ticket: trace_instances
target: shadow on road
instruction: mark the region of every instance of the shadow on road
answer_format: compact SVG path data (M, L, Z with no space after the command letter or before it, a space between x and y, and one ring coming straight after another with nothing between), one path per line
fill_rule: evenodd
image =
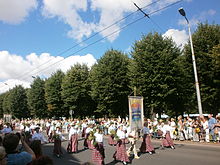
M62 150L63 154L60 158L56 157L53 153L53 143L49 143L51 144L47 144L42 146L43 148L43 154L48 156L53 159L54 165L62 165L60 164L66 165L70 165L68 164L75 165L80 165L82 162L75 157L74 154L71 154L67 153L66 148L65 149L62 145ZM80 152L82 152L81 150Z

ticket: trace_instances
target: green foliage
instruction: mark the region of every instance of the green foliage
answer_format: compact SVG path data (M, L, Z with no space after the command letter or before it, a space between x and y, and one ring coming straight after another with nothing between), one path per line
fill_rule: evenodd
M4 111L3 110L3 103L5 95L5 92L4 94L0 94L0 118L3 118Z
M217 113L219 108L215 103L215 99L220 99L219 97L215 98L217 96L215 92L217 87L214 81L219 72L219 68L216 68L216 64L213 64L215 56L217 56L216 54L212 52L213 48L218 45L220 44L220 26L218 25L210 25L206 23L204 24L199 24L197 30L194 32L192 37L193 41L195 55L196 59L198 76L199 80L203 110L204 113ZM189 43L188 44L185 48L185 50L184 54L186 57L185 63L188 68L187 72L189 73L189 78L192 86L191 95L194 96L195 103L197 103L196 98L194 83L195 82L194 77L192 62L191 51ZM197 110L197 106L195 106L196 108ZM214 69L215 66L215 70Z
M25 89L20 85L19 86L15 86L10 92L10 107L11 113L14 118L19 118L19 119L23 118L27 118L29 115L29 110L27 104L27 98Z
M106 115L109 116L115 116L119 115L124 116L129 113L128 112L128 95L130 92L130 90L128 86L129 82L128 75L127 77L128 70L128 66L129 60L127 56L121 52L116 50L109 50L103 55L96 65L92 68L90 77L92 84L92 90L91 94L93 98L97 103L97 107L96 114L100 116Z
M51 77L46 80L45 85L45 97L47 105L48 111L50 117L54 116L58 117L62 116L66 116L68 115L64 113L63 102L61 94L62 89L61 87L62 81L64 77L64 73L60 70L55 73L51 75Z
M189 113L198 113L193 66L192 63L192 56L189 41L182 52L176 46L172 40L157 33L150 33L134 43L130 58L122 52L113 49L106 52L90 70L86 65L76 64L65 74L59 70L45 81L37 77L31 85L31 88L26 90L21 86L17 86L5 93L0 95L0 118L5 114L11 114L15 117L19 118L31 116L41 118L56 116L69 116L69 110L74 110L74 117L79 117L92 116L101 117L106 116L111 117L115 117L119 115L123 117L128 114L128 96L135 87L137 87L137 94L144 96L144 100L145 116L150 117L156 113L160 114L163 112L171 116L176 116L184 112ZM204 113L216 113L220 111L220 25L210 25L206 23L204 24L199 24L197 29L192 36L197 65L198 76L200 85L203 110Z
M156 33L151 33L146 36L143 36L141 40L137 41L134 45L132 53L132 58L133 60L130 67L131 86L135 86L140 90L140 95L144 96L144 100L145 114L150 117L154 112L160 114L163 112L167 112L170 107L172 111L183 111L180 109L175 109L181 107L176 105L177 101L181 95L182 89L177 89L179 81L181 81L178 76L182 76L181 70L178 59L180 56L180 50L177 48L172 40L167 38L163 38L160 34Z
M89 94L90 90L90 85L88 80L89 72L88 68L85 64L81 65L77 64L72 67L71 68L64 77L62 84L62 93L61 91L63 102L64 100L65 113L69 113L69 110L73 110L76 117L90 116L92 113L92 107L93 103L91 98Z
M212 70L213 76L212 83L213 81L212 91L212 95L210 97L211 103L210 103L213 108L214 108L213 111L209 111L211 112L216 114L216 113L220 112L220 81L220 44L219 44L214 47L213 48L210 54L210 55L212 59Z
M8 92L4 93L4 94L3 98L4 96L3 103L2 107L3 105L3 113L6 114L11 114L11 111L10 100L11 102L10 97L10 89Z
M44 80L43 80L38 77L37 78L36 77L31 85L31 88L29 89L27 93L28 99L28 105L31 111L31 116L39 118L46 118L48 115L47 106L46 108L45 94L45 90L44 86L45 84Z

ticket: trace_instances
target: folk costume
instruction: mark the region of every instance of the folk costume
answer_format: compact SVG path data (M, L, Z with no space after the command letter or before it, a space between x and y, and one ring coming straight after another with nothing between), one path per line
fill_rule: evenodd
M78 151L78 135L79 131L78 130L78 126L76 126L72 125L69 132L69 143L67 148L67 152L70 153L77 153Z
M54 148L53 153L59 158L63 153L61 148L63 137L62 133L61 132L59 126L56 131L54 131L53 139L54 141Z
M40 140L41 142L41 144L47 143L48 142L42 133L39 132L40 128L38 127L36 127L35 130L35 132L32 136L32 141L35 140Z
M103 144L103 135L100 130L97 130L97 131L94 135L95 138L93 143L92 156L92 160L95 164L99 165L103 165L104 163L105 154Z
M153 146L151 142L151 136L149 128L146 126L144 126L142 130L143 134L143 141L140 148L140 152L144 153L147 152L150 154L154 153L155 151Z
M88 128L86 128L85 134L86 132L84 143L84 148L86 149L87 148L92 149L91 140L88 139L89 136L91 131L92 131L92 129L90 125Z
M113 156L114 159L117 160L121 161L124 163L122 164L127 164L127 162L131 162L130 161L126 152L126 147L125 143L126 135L124 131L121 129L123 129L123 125L122 127L121 125L117 131L118 141L116 146L116 150Z
M128 128L127 136L128 134L128 139L131 145L127 151L127 154L129 157L132 150L136 159L139 159L139 157L137 153L136 146L136 142L138 137L137 133L137 129L131 129L131 127Z
M108 129L108 133L109 135L108 140L108 144L111 145L116 145L117 143L118 142L114 140L114 135L116 131L116 129L114 125L112 123Z
M173 141L170 136L170 130L172 130L172 129L168 124L167 122L162 128L163 136L162 135L163 139L162 137L162 143L161 144L162 148L165 147L172 147L170 148L175 149Z

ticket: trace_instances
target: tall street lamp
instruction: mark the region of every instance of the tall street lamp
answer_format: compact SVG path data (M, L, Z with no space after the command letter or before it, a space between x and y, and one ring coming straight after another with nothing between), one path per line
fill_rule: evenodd
M188 27L190 42L191 47L192 59L194 72L195 80L195 84L196 88L197 98L199 113L201 115L203 114L202 109L201 99L200 92L199 84L198 79L197 73L196 62L194 52L192 38L190 27L189 21L188 20L186 16L186 14L183 8L181 8L180 7L179 12L186 20Z

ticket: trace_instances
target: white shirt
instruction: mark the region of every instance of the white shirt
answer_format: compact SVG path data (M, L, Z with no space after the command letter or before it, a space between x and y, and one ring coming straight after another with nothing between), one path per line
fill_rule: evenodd
M37 132L32 135L32 140L40 140L42 144L43 143L47 142L47 141L43 135L44 134L38 133Z
M56 135L59 135L60 140L66 140L64 136L62 135L61 131L57 130L56 131Z
M47 122L46 123L46 127L50 127L51 123Z
M21 123L20 128L21 131L24 130L24 125L22 124Z
M97 132L94 134L96 142L102 143L103 141L103 134L101 134Z
M126 135L124 131L118 130L117 131L117 135L119 138L120 139L125 139Z
M87 134L91 132L92 130L92 128L86 128L85 134L86 133Z
M73 127L71 127L69 133L69 140L70 140L72 135L75 134L79 133L77 132L79 131L75 128Z
M209 129L208 125L208 121L206 121L202 124L204 129Z
M176 127L176 123L173 121L171 121L170 126L172 127Z
M87 124L86 123L82 123L82 128L86 128L87 126Z
M30 127L26 126L25 128L25 132L30 132Z
M172 129L171 126L167 125L164 125L162 128L163 135L164 137L166 133Z

